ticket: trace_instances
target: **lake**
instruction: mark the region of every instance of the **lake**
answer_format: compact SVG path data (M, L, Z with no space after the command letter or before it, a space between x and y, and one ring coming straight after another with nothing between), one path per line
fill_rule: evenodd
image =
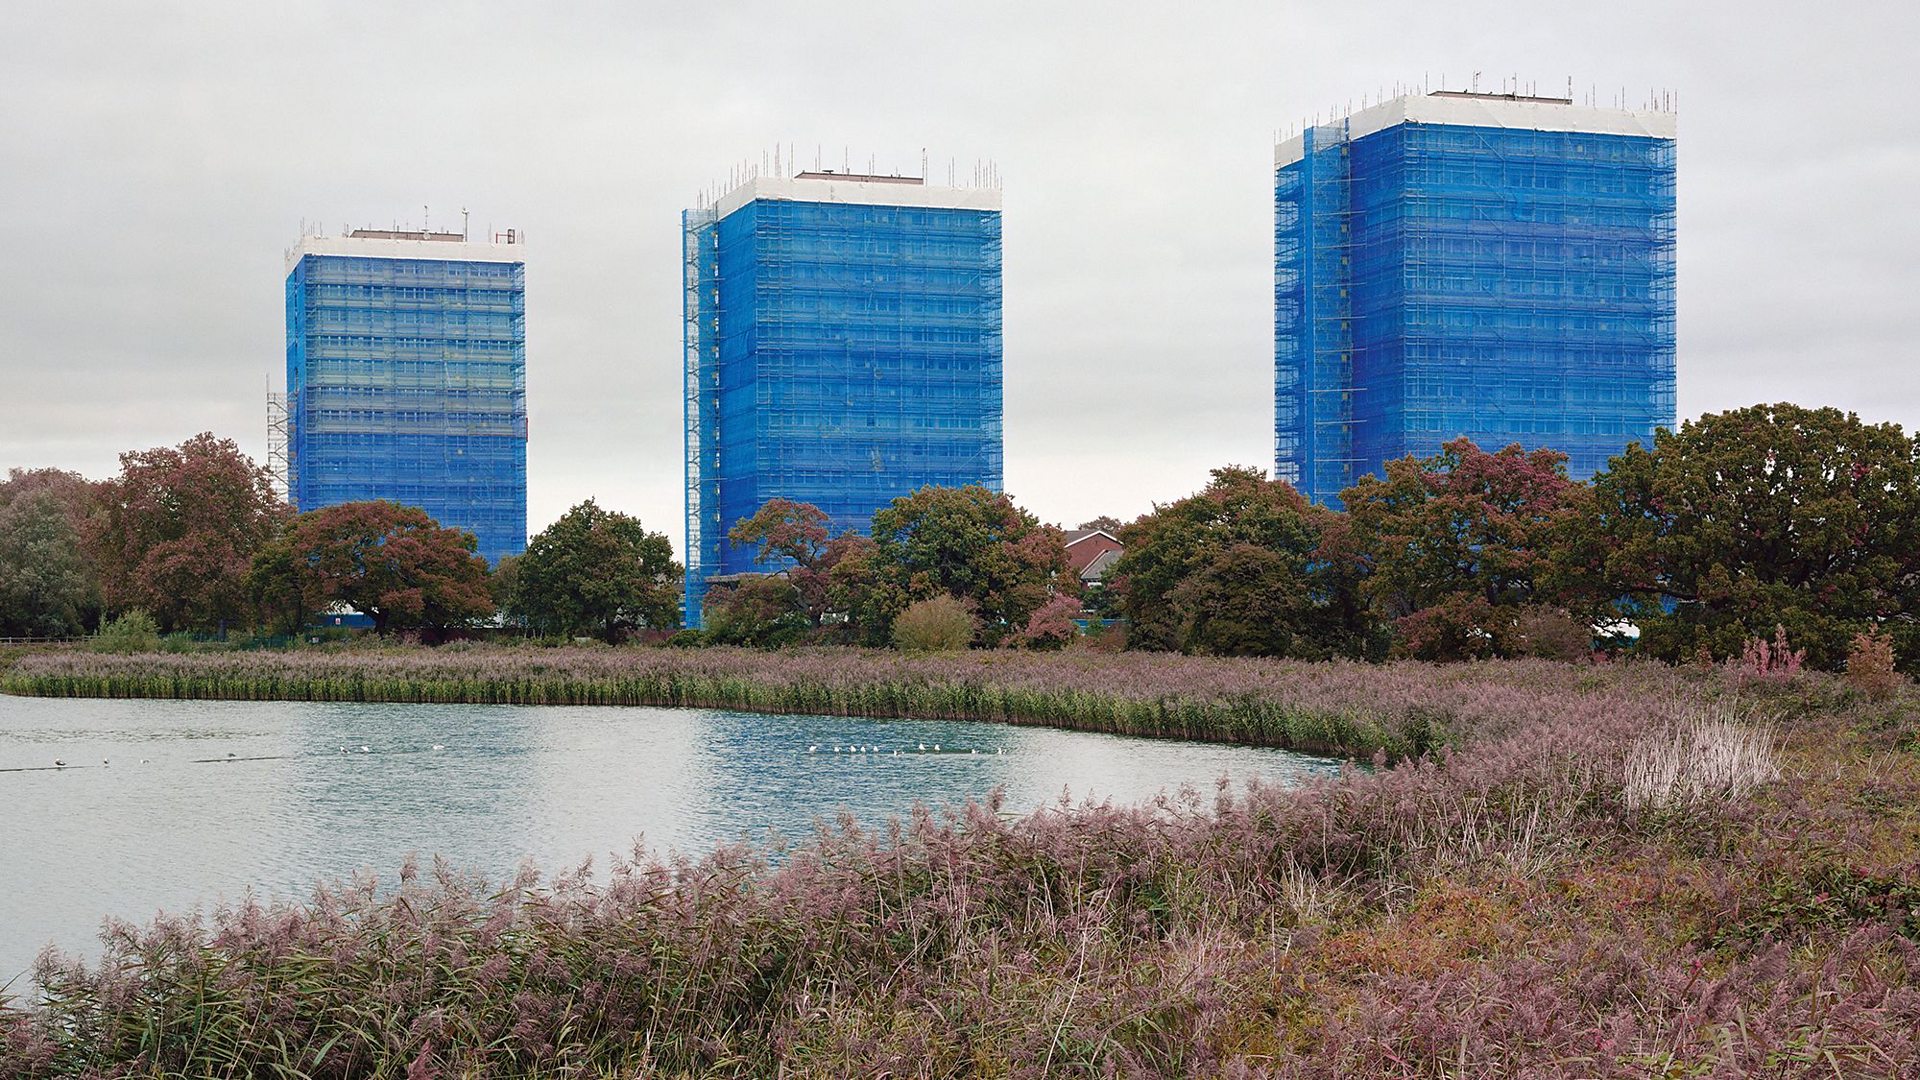
M847 811L868 825L906 814L917 802L939 809L1004 788L1007 811L1023 812L1069 797L1136 801L1189 786L1208 793L1220 777L1288 783L1337 770L1337 763L1279 750L1163 741L987 724L771 715L691 709L36 699L0 696L0 867L0 986L25 970L46 944L92 956L103 918L145 919L243 895L304 896L315 882L369 869L389 881L409 854L446 856L455 866L504 881L528 860L550 873L646 848L700 854L727 840L803 839L817 820Z

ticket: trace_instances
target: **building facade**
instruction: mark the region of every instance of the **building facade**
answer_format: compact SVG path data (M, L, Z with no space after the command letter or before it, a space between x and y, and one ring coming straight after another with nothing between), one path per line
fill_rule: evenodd
M1645 442L1675 419L1675 118L1672 113L1577 106L1567 99L1453 92L1395 98L1328 125L1311 127L1275 148L1275 475L1317 502L1337 504L1340 491L1398 456L1434 454L1444 442L1464 435L1490 451L1513 444L1564 451L1570 475L1584 480L1633 441Z
M686 623L701 626L701 602L710 579L772 568L726 538L733 525L776 496L817 505L830 516L833 531L866 531L876 510L922 486L1002 485L1001 205L998 190L928 186L919 178L802 172L798 177L750 179L709 206L683 214L685 310Z
M471 532L489 562L523 551L526 543L526 477L525 312L523 247L512 232L488 242L469 242L461 234L357 229L344 238L305 237L288 253L285 295L287 387L286 404L288 496L300 512L359 500L388 500L424 509L441 524Z

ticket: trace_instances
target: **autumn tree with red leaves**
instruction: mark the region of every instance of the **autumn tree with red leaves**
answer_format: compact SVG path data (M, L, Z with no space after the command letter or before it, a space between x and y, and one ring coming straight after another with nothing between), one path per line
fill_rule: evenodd
M89 520L89 544L100 572L106 606L111 612L139 608L151 614L163 630L215 630L247 621L249 614L248 574L255 554L273 538L291 511L273 489L269 472L242 453L235 442L203 432L180 445L121 454L121 475L100 484L95 512Z
M1518 444L1490 454L1463 437L1445 444L1439 454L1425 458L1407 457L1386 463L1384 478L1368 475L1341 494L1362 564L1361 588L1377 615L1394 626L1397 649L1418 658L1445 660L1514 654L1522 651L1521 618L1557 601L1553 557L1567 529L1584 513L1586 489L1565 475L1565 454L1548 449L1524 450Z
M441 526L423 510L384 501L349 502L299 515L289 528L287 541L307 605L316 609L340 602L369 617L380 635L399 628L441 631L487 617L494 611L486 561L475 553L478 544L471 533Z

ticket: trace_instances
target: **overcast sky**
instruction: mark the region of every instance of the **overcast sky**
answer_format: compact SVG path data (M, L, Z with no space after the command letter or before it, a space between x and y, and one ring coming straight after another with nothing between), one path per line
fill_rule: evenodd
M1070 525L1102 512L1128 517L1199 487L1210 466L1271 463L1271 160L1274 132L1401 83L1525 82L1641 101L1656 87L1679 93L1679 401L1681 417L1767 400L1833 405L1920 427L1920 95L1914 70L1920 6L1906 2L1778 3L1062 3L783 3L541 4L234 3L110 4L6 0L0 11L0 466L56 466L109 476L120 450L175 443L209 429L264 454L264 391L283 380L283 255L305 220L341 225L433 222L525 230L528 245L529 522L535 531L588 495L682 541L679 212L737 165L781 145L901 172L992 159L1004 183L1006 488L1043 518Z

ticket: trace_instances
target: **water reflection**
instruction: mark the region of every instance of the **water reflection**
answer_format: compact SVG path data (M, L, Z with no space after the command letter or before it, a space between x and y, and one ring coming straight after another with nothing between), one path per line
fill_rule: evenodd
M1136 800L1189 785L1207 793L1221 775L1284 782L1331 768L1326 762L1277 751L1163 742L994 725L757 715L705 710L52 700L0 697L0 861L12 878L0 893L0 984L26 967L44 943L88 952L104 916L141 919L254 892L278 896L303 894L315 881L369 869L390 877L408 854L442 854L460 867L503 880L528 860L550 872L630 853L636 844L696 854L729 840L799 839L843 810L875 826L919 803L944 809L1003 787L1009 811L1025 811L1062 797Z

